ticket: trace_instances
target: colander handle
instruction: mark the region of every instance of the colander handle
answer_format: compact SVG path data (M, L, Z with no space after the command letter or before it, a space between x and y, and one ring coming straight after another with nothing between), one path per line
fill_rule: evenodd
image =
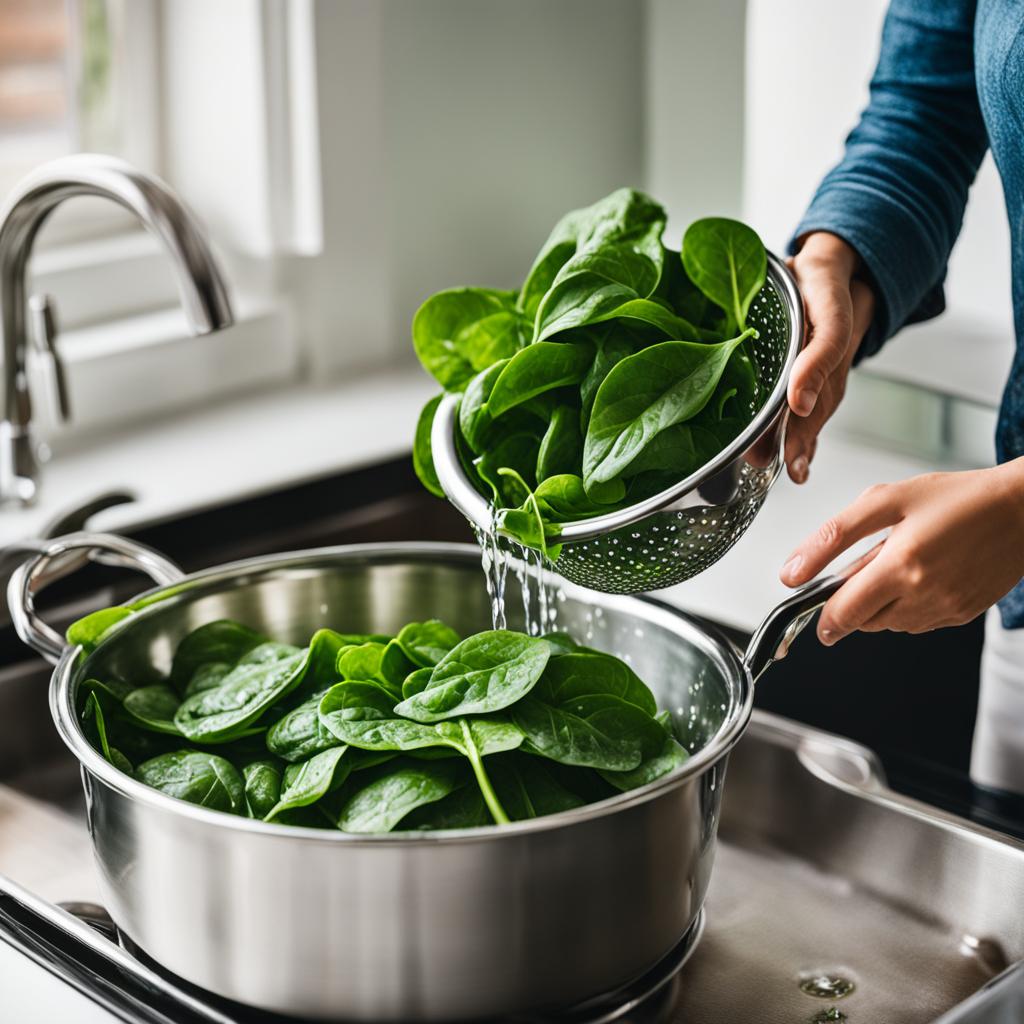
M809 583L798 589L769 613L755 631L742 658L754 682L775 662L785 657L792 643L818 610L833 596L847 580L841 576L829 576Z
M184 574L177 565L153 549L123 537L112 534L77 532L53 539L27 542L23 547L36 553L14 571L8 584L7 597L10 614L17 635L50 663L56 664L67 647L64 638L35 612L35 597L49 584L74 572L90 561L136 570L147 575L158 585L170 585L182 579Z

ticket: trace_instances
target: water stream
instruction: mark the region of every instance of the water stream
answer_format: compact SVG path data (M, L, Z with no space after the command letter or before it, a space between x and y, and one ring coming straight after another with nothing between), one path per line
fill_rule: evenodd
M481 550L481 561L492 611L492 629L507 629L506 588L509 567L513 566L513 574L520 588L523 610L524 629L529 635L536 636L555 631L557 627L557 609L556 590L545 571L543 555L539 552L523 546L514 545L498 533L496 521L497 510L493 508L490 529L475 529L476 538Z

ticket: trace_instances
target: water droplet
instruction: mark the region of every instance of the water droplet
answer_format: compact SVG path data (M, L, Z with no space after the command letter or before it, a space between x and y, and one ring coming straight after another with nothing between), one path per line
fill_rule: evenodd
M836 1007L829 1007L819 1011L809 1018L809 1024L831 1024L831 1022L842 1022L847 1020L847 1015Z
M841 999L853 992L855 987L854 982L847 978L837 973L821 971L816 971L801 976L799 980L799 986L802 992L813 997L831 999Z

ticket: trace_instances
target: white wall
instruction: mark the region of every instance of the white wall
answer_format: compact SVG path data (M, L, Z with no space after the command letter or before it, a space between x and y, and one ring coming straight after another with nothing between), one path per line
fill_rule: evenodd
M678 249L683 232L692 220L709 215L741 216L743 168L745 55L744 48L746 0L649 0L645 44L646 186L667 207L670 218L665 240Z
M570 207L587 204L622 184L642 185L644 161L643 4L630 0L386 0L319 0L317 7L318 69L326 250L321 258L291 261L286 278L297 293L300 313L313 339L318 368L410 357L409 325L417 305L435 290L459 284L518 285L555 220Z

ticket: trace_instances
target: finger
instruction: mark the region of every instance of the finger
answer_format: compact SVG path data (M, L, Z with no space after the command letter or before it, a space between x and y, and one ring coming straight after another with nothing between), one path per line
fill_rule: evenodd
M899 597L901 584L897 574L887 570L884 559L876 558L866 567L852 576L823 608L817 627L818 637L824 645L831 646L844 637L855 631Z
M885 542L883 539L862 555L855 559L839 571L839 575L849 579L864 568L869 564L880 554L884 546Z
M836 516L828 520L812 535L804 540L793 552L780 573L782 582L790 586L796 586L812 578L837 556L862 539L898 522L902 516L898 485L877 485L865 491L858 499Z
M853 324L852 302L849 288L826 272L803 277L801 285L810 325L808 342L794 364L787 391L790 406L798 416L807 416L812 412L828 377L842 364L850 346Z
M828 396L823 395L807 418L791 417L787 427L785 450L785 459L791 479L797 483L803 483L807 478L810 463L816 448L817 436L834 411L836 405L832 400L832 386L830 385Z

